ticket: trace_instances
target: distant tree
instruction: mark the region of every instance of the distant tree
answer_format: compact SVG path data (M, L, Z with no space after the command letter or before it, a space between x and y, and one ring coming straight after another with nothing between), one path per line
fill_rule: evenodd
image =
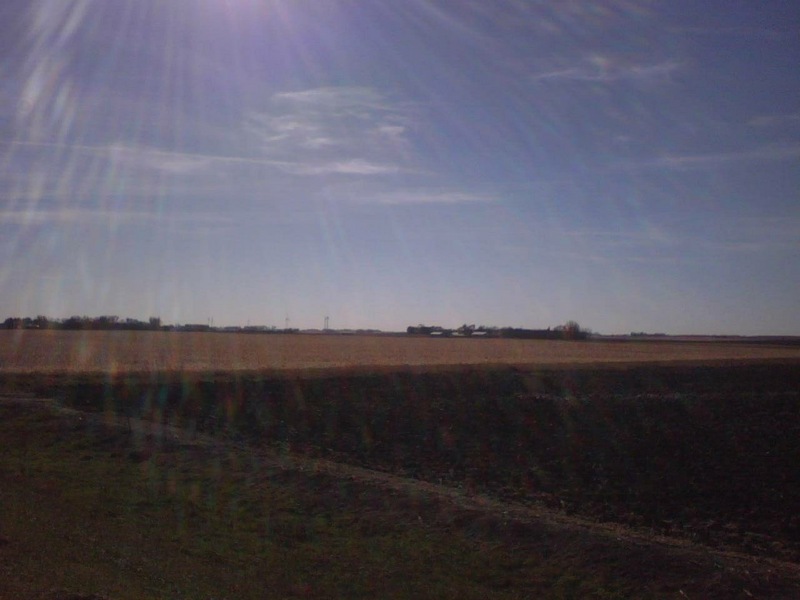
M112 329L116 327L119 321L119 317L115 315L105 315L99 317L92 322L92 328L103 329L103 330Z
M562 326L558 328L563 335L564 339L569 339L573 340L578 339L584 339L587 337L588 333L583 330L577 322L573 320L569 320Z
M89 321L88 317L84 317L73 315L64 321L62 325L63 329L74 330L78 330L83 329L87 327Z
M407 334L428 335L435 331L443 331L441 327L435 326L427 326L423 324L419 324L417 327L411 326L407 328Z
M3 323L3 329L23 329L23 321L21 318L13 317L8 317Z

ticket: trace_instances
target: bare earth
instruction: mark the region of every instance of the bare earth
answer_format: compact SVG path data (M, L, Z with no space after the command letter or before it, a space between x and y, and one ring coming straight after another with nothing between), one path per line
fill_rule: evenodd
M660 598L797 598L800 585L798 562L706 545L685 535L667 536L652 528L586 518L546 504L519 504L475 489L471 480L423 480L346 463L285 448L249 445L172 426L160 418L150 421L118 417L113 411L82 413L45 399L0 395L0 543L0 598L61 599L335 597ZM782 407L777 424L794 424L794 405L783 397L794 393L800 345L709 341L558 341L369 336L146 332L0 331L0 386L15 390L29 380L75 387L82 395L103 387L105 381L128 385L134 398L139 379L126 373L192 373L191 379L203 380L203 374L258 372L252 380L268 382L273 405L299 411L296 421L309 428L313 421L292 402L292 390L303 389L333 416L343 406L335 440L347 438L351 409L373 393L393 399L405 378L391 379L385 388L348 372L410 371L411 390L439 390L441 381L417 376L423 371L459 371L452 381L469 382L470 366L552 367L614 366L691 364L705 375L707 365L724 363L733 376L750 364L770 367L743 379L743 386L758 396L760 412ZM306 381L288 383L284 400L277 382L300 373L344 370L322 386ZM436 425L435 415L412 410L428 401L400 395L403 408ZM627 441L647 450L646 437L662 430L650 427ZM668 412L639 396L658 424ZM764 448L796 448L791 435L783 446L769 438ZM774 423L752 411L747 426ZM725 438L710 426L698 440ZM659 440L681 440L678 428ZM743 530L747 540L773 539ZM762 382L787 380L776 391ZM701 394L695 404L717 406ZM82 380L85 373L101 383Z
M80 372L213 371L287 370L386 367L435 367L461 365L581 365L648 362L652 363L800 359L800 347L736 342L622 342L602 341L578 342L535 340L433 338L394 336L296 335L261 335L171 332L35 331L0 331L0 372Z

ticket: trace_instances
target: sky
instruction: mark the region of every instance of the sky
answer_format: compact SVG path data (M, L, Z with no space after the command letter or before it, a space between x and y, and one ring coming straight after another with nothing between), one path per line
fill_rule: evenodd
M599 333L658 332L677 334L800 335L800 3L789 0L615 0L597 1L491 0L4 0L0 6L0 316L114 315L176 323L322 328L327 315L331 328L403 330L409 325L549 327L573 320Z

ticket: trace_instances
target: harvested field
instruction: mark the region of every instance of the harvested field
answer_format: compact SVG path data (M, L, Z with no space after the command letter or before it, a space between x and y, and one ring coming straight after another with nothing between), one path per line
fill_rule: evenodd
M111 591L110 597L221 597L217 591L237 586L237 597L374 597L398 597L795 598L800 587L800 475L800 346L735 342L590 342L446 339L397 336L259 335L198 333L0 331L0 390L31 399L9 402L0 425L3 445L13 450L0 463L0 503L17 516L0 520L0 549L18 580L8 597L28 597L18 591L50 589L50 581L25 549L40 545L30 521L49 523L48 539L64 539L48 568L81 564L84 570L64 569L63 588ZM76 524L104 518L110 534L88 550ZM125 595L119 567L146 573L147 592ZM267 596L253 578L235 575L240 568L275 573ZM453 557L440 571L425 571L444 551ZM168 430L183 441L161 447ZM212 556L220 571L203 580ZM311 575L306 557L320 557ZM218 448L207 457L197 444ZM275 511L272 502L288 504L287 511ZM486 577L470 579L479 564ZM74 557L93 553L87 565ZM110 473L125 477L109 486ZM234 574L222 585L221 572Z
M693 361L744 361L800 358L800 346L722 342L589 341L585 342L535 340L433 338L396 336L294 335L248 335L242 334L165 332L41 331L0 331L0 372L95 372L180 372L282 371L286 370L389 367L434 367L464 365L559 365Z

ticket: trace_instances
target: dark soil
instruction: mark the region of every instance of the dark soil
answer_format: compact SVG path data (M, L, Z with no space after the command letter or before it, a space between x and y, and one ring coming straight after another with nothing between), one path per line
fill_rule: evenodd
M543 505L600 522L616 522L760 556L800 561L800 365L789 361L768 364L640 366L541 370L508 368L441 369L436 372L389 371L378 373L339 372L294 374L127 375L116 378L54 376L47 379L8 378L15 386L58 397L63 404L87 410L117 412L309 456L320 457L524 503Z
M668 458L684 445L702 448L710 440L746 458L746 448L771 446L797 425L797 395L770 378L738 394L727 382L743 387L747 373L737 367L692 377L692 368L582 372L475 371L347 376L341 373L286 379L256 375L241 379L212 376L192 380L169 376L112 381L28 380L26 384L95 413L58 409L55 402L0 397L0 446L8 449L0 468L0 512L0 571L13 579L0 582L0 598L62 599L239 597L668 598L797 598L800 576L789 536L757 532L755 526L793 513L793 506L772 502L772 512L737 512L722 492L730 486L717 470L700 482L697 466L673 466ZM712 506L742 517L742 540L700 535L706 522L691 519ZM673 477L714 492L681 507L677 486L664 484L647 496L641 489ZM625 459L630 448L648 454L654 465L635 471ZM616 478L597 486L598 463L631 486L613 496L606 489L623 490ZM769 423L778 431L760 446L740 432L763 431ZM784 498L797 489L789 465L765 463L787 475ZM522 475L536 468L551 478L526 487ZM742 468L765 481L780 481L774 472L762 472L745 464ZM726 407L725 396L737 407L756 411L750 419ZM720 462L707 450L697 460L713 466ZM670 515L669 527L657 525L651 514ZM708 426L702 430L696 422L704 405ZM766 371L779 376L783 367L773 365ZM781 547L761 549L766 540ZM760 394L765 402L744 402ZM673 389L656 391L667 380Z

